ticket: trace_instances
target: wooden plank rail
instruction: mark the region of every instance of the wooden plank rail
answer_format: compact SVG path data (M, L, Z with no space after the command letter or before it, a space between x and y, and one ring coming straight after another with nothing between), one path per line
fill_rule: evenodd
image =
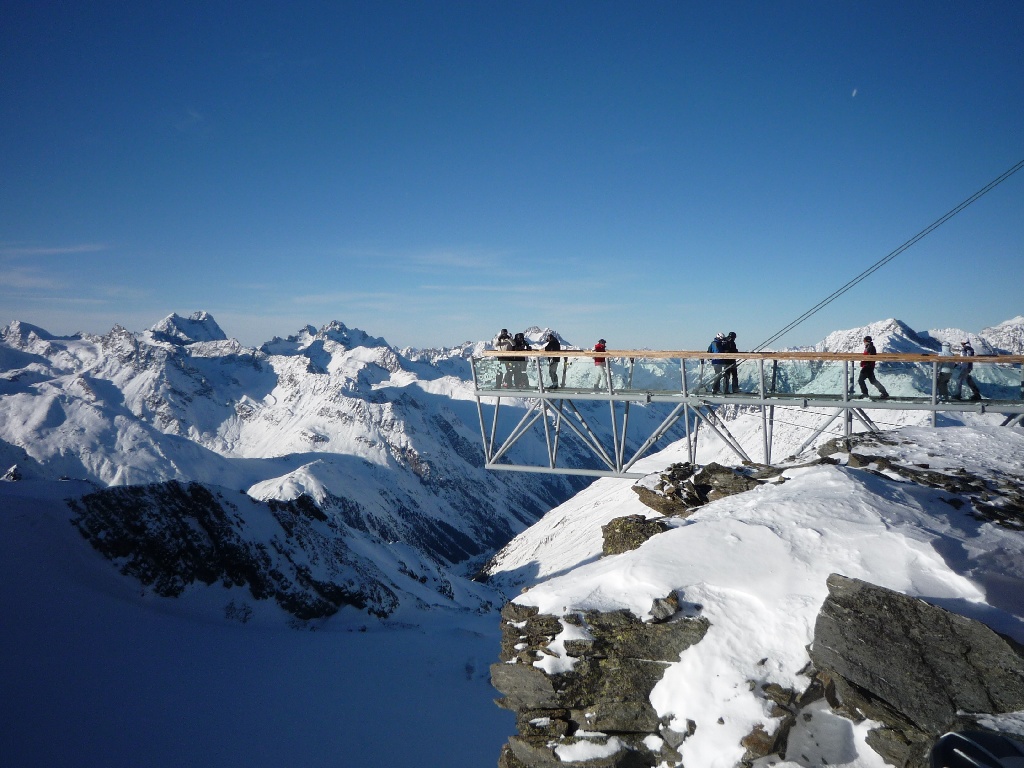
M959 355L880 353L871 356L860 353L841 353L792 351L770 352L731 352L717 353L689 350L608 350L601 352L590 350L561 350L554 352L533 349L525 351L482 350L478 356L499 358L518 357L560 357L658 359L712 359L810 361L861 361L869 359L879 362L916 362L931 363L943 360L962 362L969 359ZM972 362L989 364L993 363L1024 364L1024 355L976 355L969 358Z

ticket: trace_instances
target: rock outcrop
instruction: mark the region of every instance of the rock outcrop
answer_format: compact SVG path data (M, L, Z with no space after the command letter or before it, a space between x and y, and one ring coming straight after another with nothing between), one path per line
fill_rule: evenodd
M505 695L497 704L516 713L519 733L508 740L498 764L504 768L552 768L571 762L581 768L627 768L679 763L679 753L674 749L686 735L670 732L649 703L650 693L670 663L678 661L681 653L704 637L709 622L683 613L674 594L655 604L652 615L665 617L664 621L642 622L627 611L602 612L588 611L558 617L539 613L537 608L508 603L502 611L503 631L501 662L491 666L492 684ZM548 673L543 668L542 659L558 660Z
M369 565L352 554L341 527L305 496L289 502L258 502L241 493L233 500L202 484L173 482L103 489L68 502L74 513L72 523L94 548L116 563L123 574L135 578L158 595L175 598L196 583L241 588L241 595L229 604L230 617L244 621L251 612L246 600L272 600L301 623L330 616L347 604L384 618L397 608L398 599L382 573L365 573ZM255 529L266 533L265 538L253 537Z
M884 724L870 733L869 744L891 764L903 768L916 768L927 765L927 749L945 731L977 726L972 718L963 714L998 714L1024 710L1024 648L982 624L917 599L858 580L834 574L828 578L829 595L818 616L811 656L834 710L854 719L870 718Z
M618 554L636 549L645 541L657 534L669 529L661 520L650 520L641 515L629 515L614 519L602 527L603 542L602 549L602 556L608 556Z
M644 478L632 487L634 491L645 505L665 516L687 517L695 509L717 499L754 489L767 480L781 474L782 470L762 465L753 465L735 468L712 462L702 467L686 462L672 464L663 471Z

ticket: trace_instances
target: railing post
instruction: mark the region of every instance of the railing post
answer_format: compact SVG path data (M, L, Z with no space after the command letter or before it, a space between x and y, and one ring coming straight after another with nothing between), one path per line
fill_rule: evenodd
M771 440L768 429L767 410L765 403L764 358L758 358L758 366L759 394L762 402L760 406L762 422L762 433L765 462L766 466L771 464Z
M680 358L681 384L681 389L684 400L684 412L683 416L684 422L684 433L687 441L688 459L691 464L695 462L694 450L690 428L690 409L688 401L688 391L685 366L686 358Z
M845 438L850 439L852 432L852 414L850 408L850 400L849 395L853 385L850 369L849 361L843 360L843 374L842 397L844 405L844 434Z

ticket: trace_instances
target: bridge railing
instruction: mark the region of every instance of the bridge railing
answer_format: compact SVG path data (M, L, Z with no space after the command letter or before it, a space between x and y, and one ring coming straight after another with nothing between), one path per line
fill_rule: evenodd
M479 394L511 390L571 394L692 396L713 395L718 374L707 352L608 351L602 355L603 363L595 364L595 352L568 350L555 357L537 351L514 353L487 352L471 361ZM950 398L955 392L962 364L973 363L972 377L984 399L1008 402L1024 400L1023 356L977 356L970 358L912 354L879 354L871 357L876 362L875 375L893 398L913 400ZM735 360L740 393L751 396L841 399L859 393L857 380L864 355L844 353L733 353L728 359ZM947 364L952 367L947 391L941 391L942 370ZM961 396L968 397L971 389L965 386ZM869 394L878 395L877 390L869 384Z

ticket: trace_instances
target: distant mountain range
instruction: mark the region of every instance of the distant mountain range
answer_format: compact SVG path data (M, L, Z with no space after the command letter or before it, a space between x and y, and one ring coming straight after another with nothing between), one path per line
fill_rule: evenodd
M497 595L467 580L498 548L590 482L578 478L485 471L468 358L492 344L490 340L428 350L396 349L380 338L335 322L249 348L227 337L211 315L200 311L187 318L172 314L142 333L115 326L107 335L58 336L17 321L0 330L0 477L21 481L21 492L53 498L52 484L62 479L69 522L123 571L159 594L182 595L199 583L228 586L224 611L245 619L270 604L303 621L326 617L347 606L383 617L401 617L403 608L441 607L461 611L486 610ZM956 329L918 333L895 319L829 335L816 349L857 352L864 332L872 334L880 351L935 351L941 341L970 337L979 353L1024 351L1024 316L974 334ZM510 459L537 464L526 443L513 449ZM633 424L661 419L639 407L629 415ZM536 346L552 330L534 326L526 334ZM568 438L561 454L571 464L574 448Z

